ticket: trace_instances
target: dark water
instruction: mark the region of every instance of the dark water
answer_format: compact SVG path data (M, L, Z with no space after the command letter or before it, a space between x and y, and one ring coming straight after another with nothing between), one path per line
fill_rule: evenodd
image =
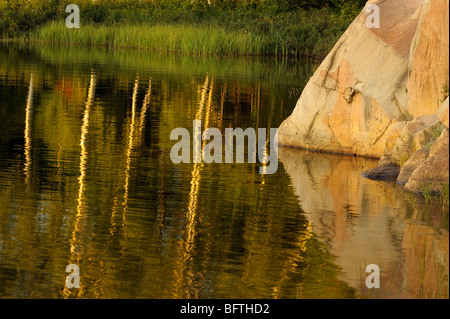
M7 298L356 298L369 296L365 283L365 264L376 263L381 269L381 286L374 297L448 297L448 213L424 204L421 198L408 195L395 184L370 181L363 178L361 172L377 165L373 160L280 149L278 171L271 175L259 175L259 164L174 164L170 158L170 132L178 126L192 131L192 120L201 119L204 127L227 128L276 128L292 111L300 93L317 64L310 61L244 58L184 57L140 52L74 48L23 48L4 44L0 49L0 297ZM65 289L66 267L71 263L80 267L80 288Z

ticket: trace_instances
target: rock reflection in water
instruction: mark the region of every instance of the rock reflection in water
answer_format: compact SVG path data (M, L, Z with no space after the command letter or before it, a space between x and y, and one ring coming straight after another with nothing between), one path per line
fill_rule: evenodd
M362 293L363 297L402 298L431 297L448 297L448 228L443 230L444 225L425 223L417 218L417 212L427 209L417 203L415 208L409 202L407 193L394 183L372 181L364 178L360 173L377 165L375 160L369 159L318 153L286 148L279 148L279 157L291 179L302 210L313 226L313 232L321 238L335 257L335 261L343 270L343 280ZM380 276L381 289L369 295L369 290L365 285L365 266L374 263L380 267Z

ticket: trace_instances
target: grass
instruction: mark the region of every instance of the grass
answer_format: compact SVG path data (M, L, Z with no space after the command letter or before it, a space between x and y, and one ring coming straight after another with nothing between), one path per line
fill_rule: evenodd
M433 192L429 183L421 183L419 187L420 187L420 193L425 200L426 204L432 206L440 208L441 212L447 211L448 213L449 207L449 184L441 184L440 191L441 192L437 193ZM410 196L410 201L414 207L415 201L413 195Z
M409 194L408 192L409 201L412 207L415 207L416 205L416 201L415 194L414 194L410 192Z
M443 211L446 207L447 211L449 208L449 184L443 184L441 187L440 199L439 202L442 209Z
M411 208L410 214L408 218L418 218L427 225L432 226L437 223L442 227L448 229L449 221L449 184L442 183L440 189L440 193L433 192L429 183L422 183L420 186L420 193L409 193L408 198Z
M114 25L110 26L89 24L79 29L68 29L63 22L51 22L31 33L29 39L34 42L43 42L57 44L79 44L93 46L106 46L110 48L119 48L124 47L182 53L214 55L260 55L270 53L273 49L264 37L249 32L227 31L223 28L217 27L182 25Z
M420 187L421 192L424 197L427 204L431 202L433 198L433 194L431 188L431 184L430 186L427 182L426 184L421 183L419 187Z

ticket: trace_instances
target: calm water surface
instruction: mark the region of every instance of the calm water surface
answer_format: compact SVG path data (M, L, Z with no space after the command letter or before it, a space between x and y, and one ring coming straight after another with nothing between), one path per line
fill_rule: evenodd
M375 160L321 154L280 148L278 172L271 175L259 175L259 164L174 164L170 159L170 132L178 126L192 130L192 120L201 118L203 127L236 128L278 127L292 111L303 87L317 66L314 62L248 58L225 59L153 54L142 52L73 48L23 48L3 44L0 48L0 297L7 298L352 298L369 297L365 283L365 265L376 263L381 269L381 286L374 297L448 297L448 212L426 205L420 197L408 195L395 184L365 180L360 173L377 165ZM66 266L73 263L80 267L81 289L65 289Z

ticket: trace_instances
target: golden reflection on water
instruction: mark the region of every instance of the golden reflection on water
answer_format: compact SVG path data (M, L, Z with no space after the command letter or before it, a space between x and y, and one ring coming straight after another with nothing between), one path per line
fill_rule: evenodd
M139 134L140 138L139 139L141 144L143 142L143 138L145 127L145 123L147 111L150 103L152 85L151 84L151 79L150 77L146 94L143 103L143 107L141 108L140 119L139 130Z
M26 179L26 184L29 185L32 172L31 173L32 161L32 157L31 153L32 149L31 135L32 131L32 124L33 102L33 97L34 77L32 72L30 75L30 79L27 99L26 110L25 129L24 133L25 141L25 168L24 168Z
M84 217L84 200L86 185L86 175L88 156L88 152L86 146L86 141L89 130L89 124L91 108L94 102L96 82L96 76L92 72L90 80L87 101L82 122L80 144L81 149L79 170L80 174L78 178L79 187L78 192L76 212L75 220L72 233L72 237L70 241L70 264L74 264L79 265L83 249L83 245L77 238L78 233L81 232L81 224ZM65 285L63 293L64 298L69 298L70 292ZM83 296L83 287L80 285L79 292L79 296Z
M191 261L195 247L195 237L197 233L196 226L198 197L200 192L201 172L205 162L194 159L201 159L204 146L206 145L206 140L203 140L200 150L197 147L193 147L193 153L194 165L191 174L190 189L186 217L186 233L185 237L181 243L182 246L180 250L181 263L180 267L176 270L177 282L177 298L198 298L198 290L193 288L192 281L194 274L187 264ZM206 76L205 81L201 89L201 94L199 102L199 108L195 116L195 120L202 120L204 109L206 109L204 125L204 131L209 127L214 80L209 81L209 76ZM187 292L182 287L186 278L189 283Z
M133 90L131 115L130 130L128 140L128 145L126 155L125 181L124 190L123 210L122 221L122 227L124 227L126 221L128 208L129 190L129 184L131 164L131 157L135 142L135 138L134 134L136 122L136 112L137 96L139 85L139 75L137 74Z
M285 76L273 78L264 71L255 76L251 75L259 67L229 77L229 63L223 72L198 70L199 64L194 62L189 70L179 73L182 64L175 64L171 74L166 73L165 62L152 69L97 67L94 73L88 65L83 70L47 71L47 67L32 71L17 66L17 75L6 74L8 85L0 78L1 93L9 91L11 87L19 87L20 112L12 108L11 95L0 95L0 113L6 114L8 130L0 138L6 160L0 170L0 294L7 297L130 298L289 298L334 297L352 298L367 294L364 284L364 263L380 263L382 273L383 297L434 297L438 289L440 298L448 292L448 230L436 222L435 227L419 222L420 209L409 215L408 196L394 185L362 179L360 172L370 168L371 162L360 159L280 150L280 167L275 175L259 175L258 164L220 165L199 163L174 165L167 156L173 143L167 138L174 127L189 127L194 119L201 120L204 128L266 127L277 126L286 114L281 114L283 107L288 108L287 94L279 93L293 78L280 85ZM79 263L81 274L81 290L63 289L67 263ZM140 102L139 80L148 79L145 97ZM8 148L24 138L24 149L21 144L17 152ZM23 85L23 73L30 82Z
M312 223L308 221L305 231L298 235L296 239L295 245L297 249L297 253L294 255L288 257L283 263L279 281L273 289L273 293L272 297L275 299L279 299L283 297L282 294L282 288L286 281L291 280L289 275L296 271L295 270L303 259L303 255L307 249L307 242L314 236ZM303 291L303 287L300 285L298 292L301 295L306 295L307 291Z
M124 187L124 194L122 204L123 209L122 218L122 226L124 229L128 209L129 191L129 185L131 165L133 150L143 143L145 127L145 122L150 102L151 94L151 78L150 78L139 117L139 119L136 118L137 110L137 97L139 86L139 74L137 74L134 84L132 96L132 100L131 119L129 127L129 132L127 141L126 158L126 163L124 173L125 179L123 189ZM114 195L113 206L110 221L111 226L110 231L111 236L114 235L117 228L116 221L115 222L118 206L119 206L118 197ZM137 135L135 135L135 129L137 121L139 121L139 125Z

